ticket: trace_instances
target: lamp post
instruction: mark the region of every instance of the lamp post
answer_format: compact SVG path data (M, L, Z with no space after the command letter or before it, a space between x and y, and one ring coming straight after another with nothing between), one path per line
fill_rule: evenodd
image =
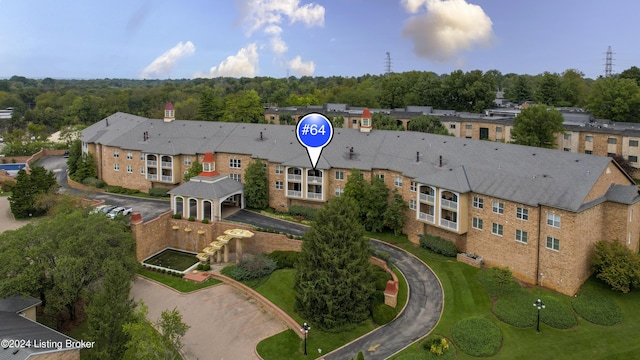
M540 333L540 310L545 308L545 304L543 303L541 299L537 299L537 301L532 305L537 308L537 324L536 333Z
M307 335L311 327L305 322L300 330L304 333L304 354L306 357L307 353Z

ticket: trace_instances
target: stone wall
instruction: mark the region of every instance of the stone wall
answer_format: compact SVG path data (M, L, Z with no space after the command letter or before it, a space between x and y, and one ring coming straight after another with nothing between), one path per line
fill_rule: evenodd
M458 253L456 257L457 262L461 262L477 268L481 268L482 264L482 263L479 259L475 259L470 257L465 254L461 253Z
M80 350L74 349L75 350L57 351L48 353L40 354L33 355L29 357L29 359L38 360L80 360Z

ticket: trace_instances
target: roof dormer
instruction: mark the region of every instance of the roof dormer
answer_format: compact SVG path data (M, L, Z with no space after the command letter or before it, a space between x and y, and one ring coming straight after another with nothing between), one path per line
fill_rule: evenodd
M372 119L371 114L368 108L364 108L361 118L360 123L360 132L370 132L372 129Z
M215 169L215 159L214 155L210 152L206 152L202 161L202 172L197 176L204 176L209 177L218 176L219 174Z
M174 119L175 121L175 110L173 104L169 102L169 103L166 104L164 112L164 122L172 122Z

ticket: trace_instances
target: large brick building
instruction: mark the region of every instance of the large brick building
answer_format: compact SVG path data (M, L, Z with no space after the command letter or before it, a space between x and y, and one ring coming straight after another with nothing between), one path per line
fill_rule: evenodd
M174 120L174 114L167 112L165 119L149 119L118 112L83 130L83 150L95 155L99 177L108 183L144 191L158 187L171 189L173 211L199 219L218 220L222 202L231 202L239 206L243 205L242 184L245 170L250 162L260 158L266 166L270 207L286 211L292 204L319 207L330 198L341 194L352 169L359 169L365 178L382 177L390 189L397 189L409 205L404 231L414 243L422 233L434 234L454 242L460 251L478 254L488 266L507 266L520 280L541 285L568 294L574 294L591 273L589 261L594 242L601 240L619 241L637 252L640 235L640 199L637 186L610 158L583 154L423 133L375 130L368 132L346 128L335 128L333 140L324 150L315 170L311 166L308 156L296 139L293 126L265 124L231 123ZM205 174L185 184L184 173L196 159L205 164Z

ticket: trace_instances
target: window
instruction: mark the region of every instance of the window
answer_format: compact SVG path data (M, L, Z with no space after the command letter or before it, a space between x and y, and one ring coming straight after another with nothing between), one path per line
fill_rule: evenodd
M357 124L358 122L358 120L357 119L353 119L352 122L353 124Z
M127 165L127 173L132 173L133 171L133 169L131 165Z
M629 146L632 147L638 147L638 140L629 140Z
M140 160L143 161L144 161L144 157L145 157L144 153L140 153Z
M127 152L127 159L132 160L133 157L132 152Z
M119 156L119 152L118 150L114 150L114 154L113 152L114 158L118 158Z
M585 137L585 141L588 142L593 142L594 138L593 139L593 135L586 135Z
M417 204L415 199L410 199L409 204L409 208L412 210L416 210L417 208Z
M564 140L571 140L571 133L565 133L564 136Z
M617 144L617 139L612 137L609 137L608 140L608 144Z
M334 195L339 197L340 196L344 193L344 188L336 187L334 193Z
M563 148L564 151L569 152L572 150L569 148L565 148L567 147Z
M609 157L613 157L617 154L613 153L608 152L607 155Z
M403 185L403 180L401 176L396 176L394 181L394 185L397 187L402 187Z
M638 161L638 157L636 156L632 156L631 154L628 158L629 162L637 163Z
M203 173L204 172L211 172L215 171L215 163L210 163L206 162L202 164Z
M559 228L560 227L561 221L560 215L552 214L547 214L547 225Z
M560 240L552 237L548 236L546 242L546 248L554 250L559 251Z
M517 229L515 233L515 239L517 242L526 243L528 242L528 233L525 231Z
M230 174L229 177L230 178L239 182L241 182L241 174Z
M592 154L592 151L590 150L585 150L585 154Z
M275 169L275 173L278 174L282 174L283 172L283 166L281 165L277 165Z
M526 220L524 221L528 220L528 209L517 207L516 216L517 219Z
M275 184L275 189L278 190L283 190L283 182L281 181L276 181Z
M503 214L504 214L504 203L496 201L493 201L492 204L492 209L494 213Z
M504 235L503 234L503 225L497 223L493 223L492 226L492 234L500 236Z
M497 133L501 133L502 131L502 127L500 126L496 126L496 131Z
M114 169L115 171L119 171L119 165L118 163L114 163Z
M140 167L140 174L143 174L144 176L145 172L145 168L144 167Z
M371 126L371 119L367 118L362 118L362 126Z
M479 209L483 209L483 198L474 196L473 199L473 207Z
M338 180L344 180L344 171L336 171L335 174L335 179Z
M185 157L184 160L184 165L186 166L190 166L191 164L191 157Z
M475 217L473 217L472 220L472 227L475 229L482 230L483 228L483 220L479 218Z
M471 130L472 128L472 124L466 124L465 127L466 130Z
M410 190L411 192L415 192L417 189L417 183L412 181L411 183L410 181Z
M455 123L451 123L450 125L450 129L456 129L456 124Z
M229 162L229 167L232 168L241 168L241 159L230 159Z
M385 177L385 175L383 174L376 174L375 177L380 179L384 181Z

